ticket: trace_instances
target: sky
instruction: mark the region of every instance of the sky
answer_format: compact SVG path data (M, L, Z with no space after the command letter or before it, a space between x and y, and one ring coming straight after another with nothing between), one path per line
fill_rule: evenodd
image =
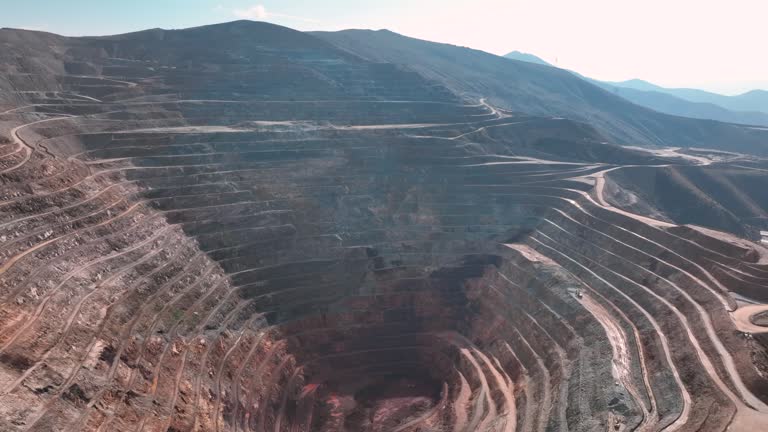
M534 54L559 67L573 70L592 78L611 81L639 78L667 87L692 87L728 94L737 94L756 88L768 89L768 57L765 46L768 36L768 0L331 0L0 0L0 27L28 28L71 36L115 34L151 28L181 28L242 19L262 20L300 30L387 29L412 37L474 48L500 55L515 50Z

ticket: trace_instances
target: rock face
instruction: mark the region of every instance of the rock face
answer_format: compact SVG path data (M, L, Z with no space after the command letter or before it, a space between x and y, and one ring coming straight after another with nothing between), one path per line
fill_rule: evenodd
M2 30L0 131L9 139L0 145L0 431L596 431L756 431L768 427L768 359L759 321L730 314L744 299L768 304L766 250L734 235L758 239L768 198L746 179L768 165L759 158L720 152L649 151L606 144L601 132L582 122L505 111L481 99L472 101L402 65L375 63L309 35L266 24L239 22L179 31L154 30L106 38L68 38L33 32ZM680 206L714 202L712 213L689 215ZM651 193L653 184L665 185L661 194Z

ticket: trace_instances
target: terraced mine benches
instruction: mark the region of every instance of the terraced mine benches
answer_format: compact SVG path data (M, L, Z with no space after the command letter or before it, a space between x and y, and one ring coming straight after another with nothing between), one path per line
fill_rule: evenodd
M714 219L709 229L681 225L662 204L642 199L649 178L710 178L708 193L693 191L691 197L727 203L724 193L764 162L723 160L705 167L699 159L610 145L588 124L508 112L480 98L462 97L404 67L369 62L308 35L264 24L237 23L177 32L151 31L111 38L55 39L66 48L60 71L41 73L32 81L8 74L18 86L10 110L0 114L0 128L9 138L0 145L0 429L11 431L300 431L563 431L757 430L768 421L765 340L745 336L731 316L738 296L764 302L768 268L763 247L725 232L733 219ZM225 47L224 41L255 30L260 38ZM733 230L744 238L760 228L752 219ZM746 208L756 213L766 201L756 198Z

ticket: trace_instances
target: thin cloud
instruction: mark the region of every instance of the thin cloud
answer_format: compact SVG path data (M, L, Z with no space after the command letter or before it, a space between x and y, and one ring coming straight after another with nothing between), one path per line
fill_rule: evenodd
M244 9L236 9L233 11L234 15L242 19L261 20L267 19L268 15L266 9L263 5L257 5Z
M255 5L244 9L237 9L233 10L234 17L235 16L242 19L259 20L266 20L272 18L279 18L316 24L321 24L321 22L313 19L286 14L269 11L267 11L266 7L262 5Z

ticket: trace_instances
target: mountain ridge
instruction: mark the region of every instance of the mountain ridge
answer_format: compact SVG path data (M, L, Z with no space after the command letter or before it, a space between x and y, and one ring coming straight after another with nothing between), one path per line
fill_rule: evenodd
M549 66L554 66L539 57L532 54L518 51L513 51L503 56L503 57L515 60L521 61L525 61Z
M390 32L386 33L362 30L349 30L337 32L315 32L311 33L360 56L375 61L405 64L423 75L444 85L458 94L470 95L475 98L486 97L496 105L513 111L544 116L563 117L590 123L615 142L633 145L652 145L722 147L725 141L736 143L730 150L766 152L761 132L747 128L741 128L706 120L692 119L660 113L633 103L602 88L579 78L568 71L543 65L509 59L473 49L425 41ZM723 140L724 136L732 134L732 139Z
M760 89L751 90L740 95L728 96L697 89L675 88L666 88L641 79L632 79L618 82L602 81L587 77L577 72L573 72L577 76L642 106L664 113L694 118L715 120L733 123L764 126L768 125L768 92ZM521 53L514 51L504 57L507 58L555 67L532 54Z

